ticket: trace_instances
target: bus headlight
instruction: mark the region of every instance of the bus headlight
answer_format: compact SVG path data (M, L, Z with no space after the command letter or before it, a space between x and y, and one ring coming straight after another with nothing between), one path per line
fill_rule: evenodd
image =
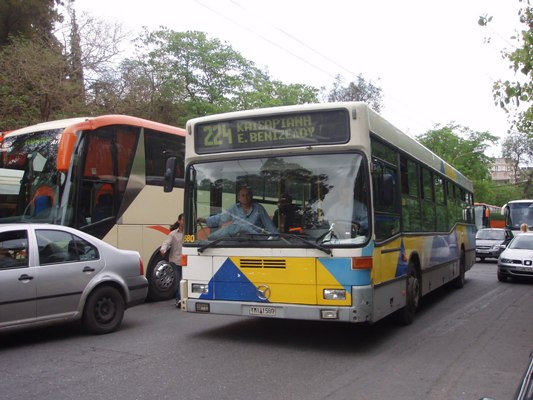
M208 284L192 283L191 287L191 291L192 293L207 294L209 290L208 289Z
M342 289L324 289L323 293L324 299L329 300L345 300L346 298L346 290Z

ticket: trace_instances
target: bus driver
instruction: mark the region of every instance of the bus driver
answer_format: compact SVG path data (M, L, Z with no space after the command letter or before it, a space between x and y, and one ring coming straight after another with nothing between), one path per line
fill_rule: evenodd
M267 212L261 204L253 201L253 195L250 187L241 187L238 192L237 203L230 207L224 212L205 218L201 217L197 218L197 223L206 223L209 228L219 228L208 237L211 241L226 236L234 236L238 233L261 233L276 234L278 233Z

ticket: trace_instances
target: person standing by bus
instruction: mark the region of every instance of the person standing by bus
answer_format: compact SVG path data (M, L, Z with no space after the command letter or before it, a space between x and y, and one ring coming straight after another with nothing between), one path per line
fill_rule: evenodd
M183 240L184 218L183 217L183 213L178 216L178 220L170 227L171 231L161 246L160 252L163 257L169 250L169 255L168 259L174 270L175 276L177 281L175 299L176 303L176 307L180 307L181 303L180 282L182 277L181 258Z

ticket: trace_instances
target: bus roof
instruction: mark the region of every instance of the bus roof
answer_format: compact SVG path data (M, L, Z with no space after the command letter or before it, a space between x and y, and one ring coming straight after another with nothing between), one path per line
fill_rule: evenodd
M445 161L412 137L404 133L373 110L365 102L338 102L334 103L306 104L276 107L225 113L192 119L187 122L187 127L194 124L218 120L253 117L296 112L319 110L340 109L344 108L350 111L353 119L360 118L366 118L370 129L370 132L396 147L400 150L423 162L430 167L448 177L470 191L473 190L473 183L454 167Z
M34 132L65 128L70 128L69 131L90 130L104 126L120 124L146 127L152 129L177 134L184 137L186 132L184 129L136 117L124 115L104 115L95 117L81 117L58 120L45 122L33 125L9 132L6 136L12 136Z

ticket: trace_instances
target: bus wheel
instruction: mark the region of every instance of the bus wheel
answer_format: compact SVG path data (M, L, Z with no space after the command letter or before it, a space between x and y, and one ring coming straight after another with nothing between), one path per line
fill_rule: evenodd
M395 315L397 323L401 325L408 325L412 323L414 319L416 311L418 307L420 299L420 282L413 262L410 260L408 267L408 277L406 281L406 305L401 309L397 311Z
M170 299L175 296L176 288L178 283L172 265L165 258L161 256L158 248L152 256L150 260L147 272L147 277L149 284L149 289L147 299L150 301L157 301Z
M457 289L460 289L464 287L465 281L465 272L466 268L465 265L466 263L465 258L465 254L464 250L461 250L459 269L459 274L452 282L453 287ZM481 258L482 260L483 262L483 258Z

